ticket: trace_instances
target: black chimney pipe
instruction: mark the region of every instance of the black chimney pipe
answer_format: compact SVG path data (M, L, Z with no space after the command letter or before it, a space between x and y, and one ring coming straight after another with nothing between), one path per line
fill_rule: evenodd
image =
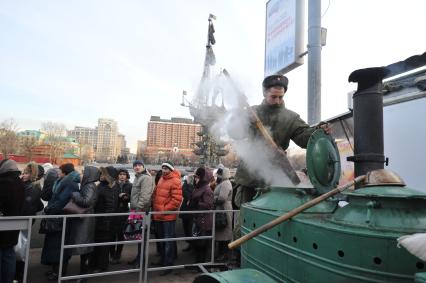
M380 67L376 68L359 69L351 73L349 77L349 82L354 82L358 83L358 87L353 96L354 139L354 155L346 159L355 163L355 177L366 174L367 172L378 169L383 169L385 161L384 150L383 123L383 108L382 81L389 71L385 68Z

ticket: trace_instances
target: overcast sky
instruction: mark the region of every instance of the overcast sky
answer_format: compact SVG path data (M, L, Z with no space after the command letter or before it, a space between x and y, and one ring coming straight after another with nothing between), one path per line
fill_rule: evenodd
M190 117L188 109L180 106L182 90L187 90L189 100L196 90L202 72L209 12L216 15L215 27L217 67L225 67L246 93L252 105L262 102L261 83L263 76L265 9L266 0L141 0L137 1L87 0L36 0L32 1L0 0L0 120L13 117L22 129L38 129L43 121L64 122L70 129L77 126L95 127L99 117L117 119L120 132L126 135L129 147L134 151L137 139L145 139L147 123L151 115L165 117ZM323 0L322 26L328 29L327 45L322 50L322 118L326 119L346 111L347 99L345 95L356 86L347 82L348 75L355 69L389 64L426 51L425 22L426 1L360 0L349 1ZM303 118L307 119L307 60L304 65L289 73L290 84L285 99L287 107L300 113Z

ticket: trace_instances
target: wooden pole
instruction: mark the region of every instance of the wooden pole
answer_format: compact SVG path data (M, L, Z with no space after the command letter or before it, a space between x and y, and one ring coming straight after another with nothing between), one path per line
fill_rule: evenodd
M300 206L277 218L265 224L257 229L230 243L228 246L229 249L233 249L241 245L247 241L266 231L283 222L293 217L307 209L325 200L330 197L335 195L351 187L365 179L365 175L357 177L351 182L330 191L311 200Z
M284 150L275 143L271 136L262 123L260 119L252 107L248 107L254 119L254 124L261 134L266 141L273 149L279 156L275 161L277 162L287 175L293 184L296 185L300 183L300 179L291 165Z

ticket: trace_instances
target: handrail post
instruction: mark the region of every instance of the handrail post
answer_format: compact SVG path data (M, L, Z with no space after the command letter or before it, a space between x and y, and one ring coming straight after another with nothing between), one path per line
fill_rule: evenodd
M25 252L25 260L24 267L23 282L26 283L27 280L28 268L30 256L29 250L30 251L31 238L32 226L32 220L31 216L28 220L27 239L27 244ZM22 230L19 232L22 233Z
M142 274L142 268L144 263L145 253L145 247L144 243L146 238L145 237L146 231L145 227L146 227L146 213L142 214L144 216L142 220L142 227L140 245L141 245L141 249L139 263L140 270L139 273L139 277L138 282L141 283L143 275ZM145 260L146 262L146 259Z
M214 263L215 249L215 226L216 210L213 210L212 225L212 236L211 253L211 261L212 265Z
M145 244L146 246L144 251L145 251L144 271L143 282L145 283L147 283L147 278L148 270L147 272L148 267L149 251L150 230L151 224L151 214L149 211L145 218L147 219L146 238Z
M64 254L64 250L65 234L67 217L66 216L62 216L63 220L62 231L61 240L60 255L59 262L58 279L58 283L62 282L61 281L62 276L63 258ZM58 218L53 218L56 219Z

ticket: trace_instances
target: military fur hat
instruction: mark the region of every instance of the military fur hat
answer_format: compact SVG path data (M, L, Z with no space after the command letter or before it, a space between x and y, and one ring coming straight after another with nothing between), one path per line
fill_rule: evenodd
M272 75L267 77L263 80L263 81L262 85L264 90L266 90L272 87L277 87L275 86L282 87L287 91L288 85L288 78L282 75Z

